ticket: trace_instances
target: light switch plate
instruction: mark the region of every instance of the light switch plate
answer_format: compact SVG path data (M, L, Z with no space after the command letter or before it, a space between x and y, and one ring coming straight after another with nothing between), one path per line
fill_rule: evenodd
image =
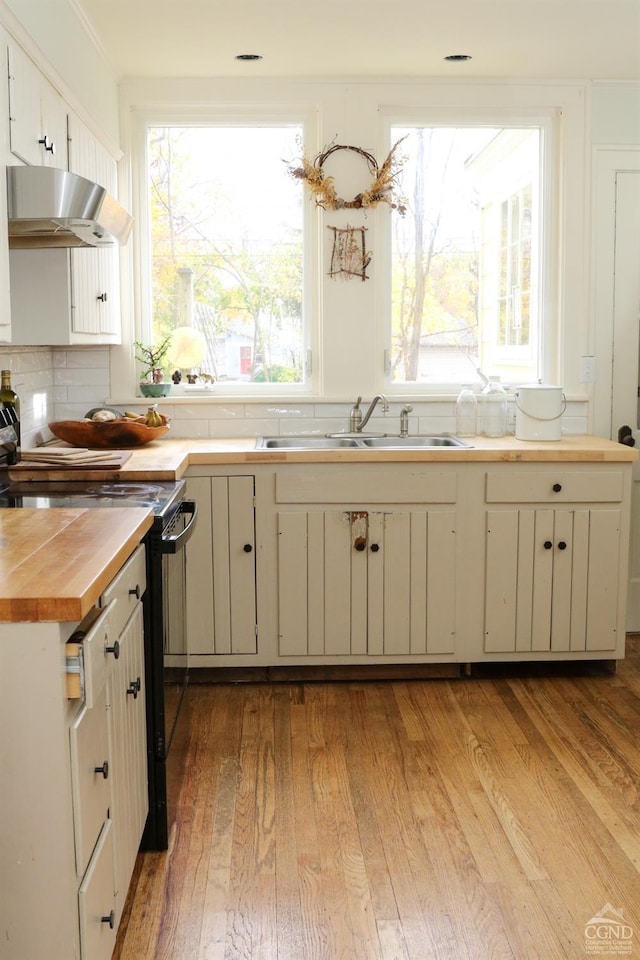
M591 383L595 382L596 376L596 360L595 356L583 356L581 359L581 373L580 382L585 383Z

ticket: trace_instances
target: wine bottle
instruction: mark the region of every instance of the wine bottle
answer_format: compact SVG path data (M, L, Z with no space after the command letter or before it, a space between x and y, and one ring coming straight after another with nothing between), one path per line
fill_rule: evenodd
M0 375L0 458L5 460L9 466L16 464L20 458L20 408L19 399L11 385L11 370L1 370Z

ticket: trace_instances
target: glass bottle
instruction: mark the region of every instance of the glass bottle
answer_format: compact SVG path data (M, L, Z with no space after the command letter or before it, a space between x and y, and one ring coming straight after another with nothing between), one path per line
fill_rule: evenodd
M508 405L506 393L499 381L499 377L490 377L489 382L483 390L482 398L483 404L483 432L485 436L495 438L505 436L507 432L508 418Z
M477 401L475 393L470 385L463 385L456 402L456 432L458 437L466 437L475 436L477 432Z
M11 370L1 370L0 375L0 451L10 466L18 462L20 458L20 410L19 399L11 385Z

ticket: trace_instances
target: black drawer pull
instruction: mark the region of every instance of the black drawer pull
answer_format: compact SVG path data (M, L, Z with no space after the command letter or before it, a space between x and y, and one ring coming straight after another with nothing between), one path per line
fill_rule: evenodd
M109 766L108 761L105 760L102 766L96 767L94 769L95 774L101 774L105 780L108 779L109 770Z
M101 917L101 922L109 924L110 929L114 929L115 916L114 912L115 911L111 910L109 915Z
M118 640L115 640L112 646L105 647L105 653L109 654L109 653L113 654L115 660L119 659L120 653L120 644Z
M546 550L550 550L551 549L553 545L552 541L548 540L546 540L543 545Z
M377 553L380 549L380 545L377 543L373 543L370 548L372 552Z
M558 549L563 550L565 550L567 547L567 543L564 541L560 541L558 544Z
M135 596L139 601L141 594L141 592L139 584L136 584L135 588L130 588L128 592L129 596Z
M244 552L248 553L252 553L253 548L252 544L248 543L245 543L243 547Z
M560 492L562 489L562 485L559 483L554 483L552 488L555 493Z

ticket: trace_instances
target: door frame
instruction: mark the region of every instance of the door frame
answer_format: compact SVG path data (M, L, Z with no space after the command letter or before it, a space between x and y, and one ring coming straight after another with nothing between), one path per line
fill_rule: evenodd
M616 439L611 433L617 431L617 427L612 421L613 407L614 297L614 273L616 218L616 178L619 171L640 171L640 146L600 146L594 149L592 190L591 323L595 356L597 361L596 381L593 385L591 420L593 434Z

